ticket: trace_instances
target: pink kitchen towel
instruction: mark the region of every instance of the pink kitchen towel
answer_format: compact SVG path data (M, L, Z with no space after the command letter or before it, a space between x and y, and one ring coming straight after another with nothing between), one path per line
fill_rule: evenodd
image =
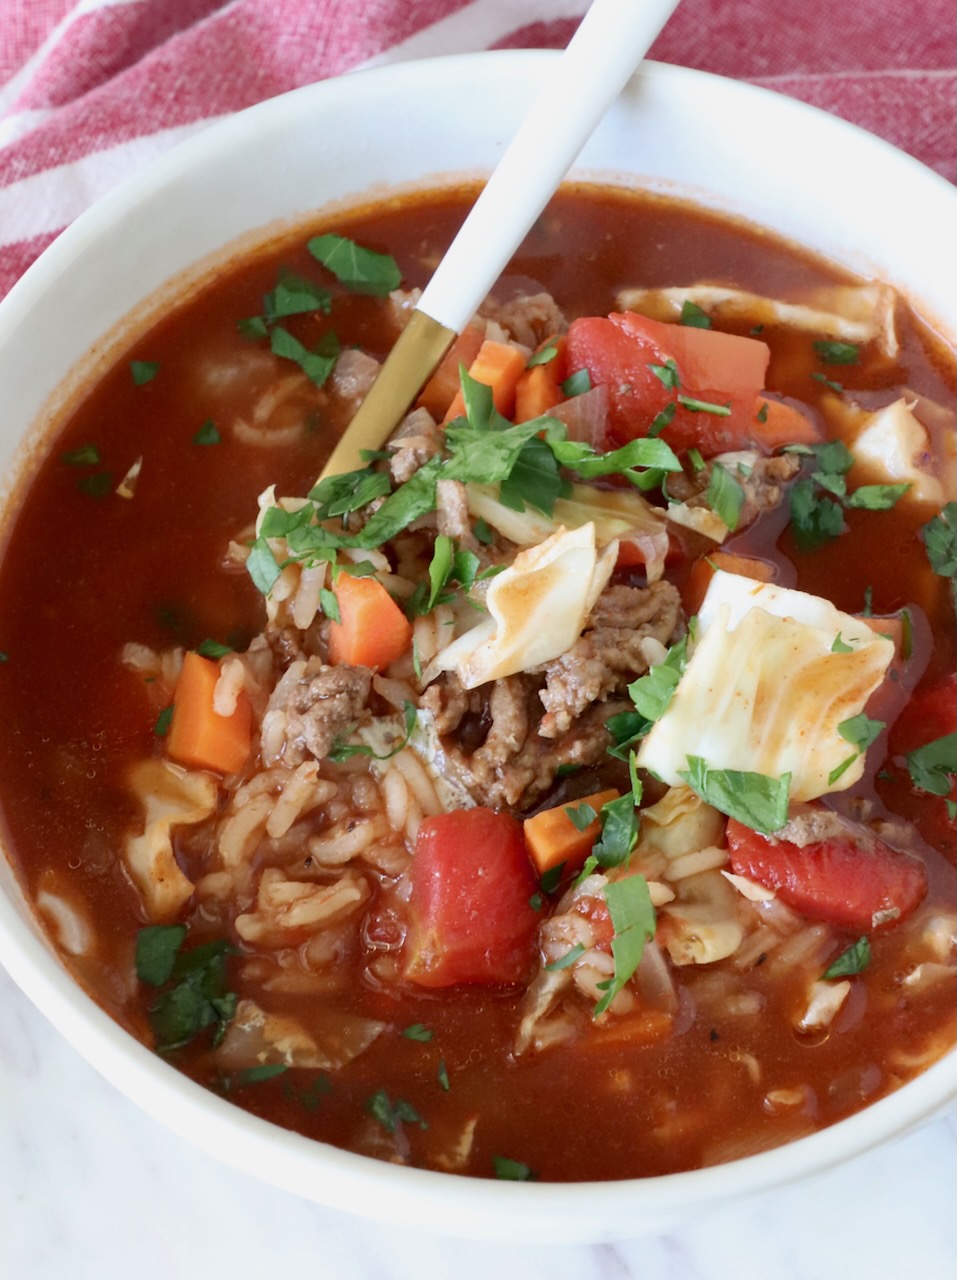
M89 204L165 149L217 119L278 93L365 65L501 47L564 47L587 5L587 0L0 0L0 294L6 292L42 249ZM954 182L957 159L957 7L952 0L842 0L683 0L650 53L654 58L756 83L813 104L877 133Z

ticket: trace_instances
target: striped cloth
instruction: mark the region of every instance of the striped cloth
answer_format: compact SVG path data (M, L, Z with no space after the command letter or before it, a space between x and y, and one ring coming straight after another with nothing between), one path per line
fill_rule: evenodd
M433 55L505 47L564 47L588 0L0 0L0 294L5 293L41 250L79 213L124 177L208 123L275 94L355 68ZM954 0L843 0L684 0L652 49L652 57L760 84L822 107L882 136L954 181L957 156Z

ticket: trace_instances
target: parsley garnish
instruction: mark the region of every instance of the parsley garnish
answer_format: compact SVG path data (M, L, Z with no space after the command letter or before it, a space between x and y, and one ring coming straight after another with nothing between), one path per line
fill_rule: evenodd
M957 733L951 733L938 738L907 754L906 760L911 779L915 787L934 795L944 797L948 795L952 786L951 780L957 773Z
M872 953L869 941L866 936L862 936L835 959L824 973L823 977L828 980L841 978L858 974L865 969L870 962Z
M615 965L614 978L597 985L605 992L593 1011L595 1017L605 1012L617 994L626 984L640 964L646 942L655 936L656 919L646 880L643 875L632 875L605 885L603 892L615 931L611 945Z
M439 1061L436 1074L437 1081L442 1089L447 1092L450 1090L450 1082L446 1064L444 1058Z
M193 437L193 443L202 446L209 446L217 444L221 442L221 437L219 432L212 420L206 420Z
M320 262L343 284L354 292L378 296L386 296L401 284L402 274L395 260L391 255L368 249L343 236L335 234L326 234L311 238L308 242L308 251Z
M561 385L563 395L567 398L573 398L591 390L592 386L590 374L587 369L582 369L575 372L565 379Z
M167 734L171 725L173 714L173 706L169 705L160 712L154 724L154 734L158 737L165 737Z
M637 679L628 686L628 692L637 710L645 719L648 725L658 720L667 708L687 662L687 635L671 647L661 663L653 665L645 675ZM619 722L620 717L610 718Z
M260 315L239 319L236 326L241 335L250 340L258 340L266 337L268 333L266 322Z
M137 939L136 956L137 976L146 984L163 990L149 1010L158 1052L167 1053L184 1046L206 1028L213 1028L213 1045L218 1044L235 1012L238 996L228 990L226 959L234 950L226 940L216 940L202 944L187 951L182 949L186 934L185 926L150 926L140 931Z
M617 799L604 803L601 812L602 824L600 836L593 846L593 857L597 865L604 867L619 866L627 860L637 841L638 831L636 807L639 797L630 790Z
M404 1028L401 1033L404 1038L421 1043L427 1043L431 1041L433 1037L433 1032L420 1023L415 1023Z
M160 363L138 360L131 360L130 365L130 371L134 385L141 386L153 380L156 376L160 368Z
M510 1158L496 1155L492 1157L495 1176L498 1180L521 1181L536 1181L537 1175L527 1164Z
M83 466L100 464L101 456L98 447L92 443L76 448L61 455L61 461L68 466Z
M271 324L282 318L319 311L327 315L331 308L331 296L327 290L313 282L286 270L282 270L274 290L263 297L263 307L265 322ZM265 336L265 329L260 336Z
M213 659L219 659L234 651L231 647L209 638L207 638L197 647L196 652L202 656Z
M737 529L745 496L743 487L722 464L717 462L713 465L705 501L711 509L733 533Z
M83 476L77 481L77 488L86 495L97 499L101 499L107 496L112 490L113 478L111 471L102 471Z
M858 363L859 348L855 345L837 341L829 341L823 340L813 342L813 348L822 363L829 365L850 365Z
M711 319L705 311L689 299L685 299L682 304L680 316L680 323L685 326L710 329L712 325Z
M557 357L558 353L558 347L552 343L550 343L530 356L525 367L530 368L549 363Z
M943 577L954 577L957 573L957 502L948 502L940 512L921 528L921 536L926 548L929 563L934 573Z
M261 1063L245 1069L223 1079L222 1083L226 1091L244 1087L252 1084L259 1083L272 1079L287 1072L289 1068L287 1063Z
M564 813L577 831L584 832L597 818L596 812L591 805L584 803L565 806Z
M885 727L885 722L867 717L863 712L839 723L837 727L839 733L844 739L863 752L875 741Z
M322 386L329 376L337 360L340 348L337 336L333 331L327 331L314 349L310 350L287 330L277 324L270 332L270 346L273 353L296 363L316 386Z
M544 966L545 972L554 972L563 970L572 966L584 952L585 948L583 944L577 943L568 950L564 955L552 962Z
M853 647L844 641L839 631L831 647L831 653L849 653L853 651Z
M342 743L337 737L327 758L337 764L354 756L359 755L380 761L391 759L407 746L416 725L416 708L412 702L408 701L404 703L403 713L405 733L399 742L388 752L380 754L367 745Z
M848 494L846 476L853 463L853 456L841 440L809 448L803 447L798 451L815 459L816 469L793 486L790 493L790 510L795 539L803 550L811 550L840 535L845 530L844 507L871 510L890 510L910 486L906 484L865 485Z
M703 800L723 813L762 834L772 834L786 824L791 775L789 771L776 778L756 772L714 769L700 756L687 756L688 770L679 774Z
M398 1098L393 1103L384 1089L380 1089L367 1100L366 1109L389 1133L395 1133L399 1123L411 1123L419 1125L423 1130L428 1128L427 1123L413 1106L404 1100Z

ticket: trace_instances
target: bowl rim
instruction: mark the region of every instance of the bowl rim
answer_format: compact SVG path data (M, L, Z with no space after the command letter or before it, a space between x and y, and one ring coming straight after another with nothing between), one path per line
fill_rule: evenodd
M681 1217L735 1197L780 1187L860 1155L939 1112L957 1096L957 1049L953 1049L908 1085L827 1128L777 1148L707 1168L640 1179L514 1185L394 1165L333 1147L264 1121L201 1087L132 1037L84 992L17 907L16 875L6 863L0 869L12 892L0 892L0 961L31 1001L103 1076L155 1118L208 1153L267 1182L332 1207L391 1222L489 1237L492 1219L507 1223L511 1239L537 1238L520 1228L528 1213L580 1224L568 1238L595 1238L617 1220L629 1235L643 1229L633 1216L667 1219L679 1204ZM424 76L455 78L498 70L536 74L559 55L554 51L505 50L443 57L376 67L290 91L214 123L157 158L88 209L49 246L0 303L0 349L39 295L112 227L181 172L201 168L206 157L245 140L251 128L272 127L305 111L331 110L337 98L349 99L369 76L398 93ZM668 64L645 63L638 73L677 94L695 84L759 110L772 110L798 121L823 120L842 142L873 156L890 156L918 185L929 183L957 207L957 189L924 165L848 122L762 87Z

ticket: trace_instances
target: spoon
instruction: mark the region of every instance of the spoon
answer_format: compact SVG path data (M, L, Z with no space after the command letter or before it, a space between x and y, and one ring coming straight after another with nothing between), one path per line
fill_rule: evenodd
M512 140L433 275L362 404L330 456L320 478L364 467L363 451L379 449L390 436L458 333L467 325L605 113L677 5L678 0L594 0L565 50L555 63Z

